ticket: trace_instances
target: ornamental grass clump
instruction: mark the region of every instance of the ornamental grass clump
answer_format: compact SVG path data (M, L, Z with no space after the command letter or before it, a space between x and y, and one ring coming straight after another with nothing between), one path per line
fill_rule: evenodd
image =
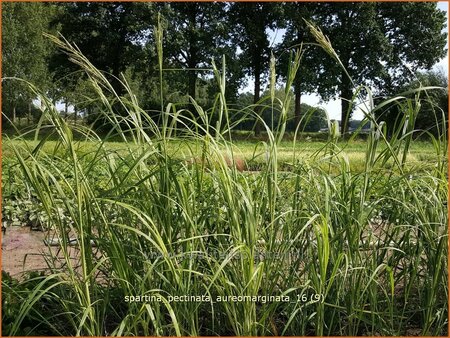
M404 127L387 139L385 128L375 119L374 111L384 106L369 104L365 112L365 122L372 126L366 145L364 171L355 173L338 134L333 133L324 147L306 159L298 157L301 147L294 145L289 171L280 171L277 154L285 130L292 83L301 61L301 51L291 54L285 100L275 99L273 92L259 104L282 111L277 129L271 130L258 115L251 116L264 126L269 140L258 145L262 164L255 173L240 169L241 157L231 138L230 110L225 99L225 63L219 69L214 62L212 68L219 87L215 111L205 111L191 98L195 118L185 117L170 102L161 105L162 126L158 126L140 106L125 80L121 80L125 95L119 96L103 73L95 68L76 47L61 38L50 37L88 76L102 106L101 118L109 123L112 132L102 139L88 127L70 125L60 115L50 100L29 84L44 105L34 144L19 135L11 145L22 179L33 192L47 215L50 226L58 235L62 258L51 251L46 252L49 269L45 275L34 277L33 288L22 288L3 283L2 291L21 303L2 334L21 335L26 321L37 323L28 334L45 327L49 334L94 336L213 335L405 335L412 329L419 329L421 335L445 335L448 323L447 224L446 135L430 136L438 162L417 167L408 165L409 148L413 142L414 120L418 113L420 90L412 100L399 96L389 100L402 108ZM53 152L46 149L47 138L37 139L41 128L51 129L58 137ZM180 155L170 145L181 140L173 135L182 135L187 151ZM78 238L78 254L75 260L69 251L70 237ZM80 152L80 142L72 137L76 131L92 146ZM107 147L108 140L122 138L121 149ZM52 304L53 317L47 317L49 307L44 304ZM212 114L219 116L215 125L210 124ZM157 26L157 42L164 37ZM275 63L271 61L271 74L275 74ZM58 207L68 217L59 217ZM122 115L115 114L119 104ZM162 59L162 46L157 51Z

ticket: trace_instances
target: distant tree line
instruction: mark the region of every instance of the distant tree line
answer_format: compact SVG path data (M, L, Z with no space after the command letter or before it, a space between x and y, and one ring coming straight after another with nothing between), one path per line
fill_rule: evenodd
M303 94L316 93L324 100L341 97L341 128L344 133L353 110L350 104L354 95L355 85L367 84L379 96L387 96L426 80L447 87L446 75L428 71L446 54L446 34L442 32L446 24L446 14L432 2L400 2L311 3L299 2L278 3L270 2L216 2L212 3L180 2L155 3L151 2L2 2L2 74L3 78L18 77L32 82L54 100L63 102L75 109L75 115L96 116L90 83L64 53L56 49L41 33L60 34L79 48L97 68L112 75L112 79L126 78L143 108L153 113L154 118L158 121L160 106L160 86L154 32L158 12L163 16L164 35L163 50L164 82L162 87L164 100L189 105L189 96L206 108L213 106L217 86L210 69L212 58L220 66L223 56L226 63L227 75L226 97L230 106L254 105L254 110L263 116L267 125L272 126L273 114L259 104L265 94L271 53L275 55L279 84L285 80L289 53L303 46L303 54L300 68L293 83L293 98L289 127L294 129L311 108L301 102ZM2 112L10 120L38 113L32 104L34 97L23 82L5 79L2 83ZM306 24L306 20L319 27L329 40L354 83L335 60L317 45ZM306 129L320 129L324 122L324 112L317 109L314 127L304 125ZM447 109L446 90L432 96L440 108ZM284 31L282 42L274 44L270 31ZM246 85L249 78L254 82L253 93L239 93ZM124 95L123 88L118 80L111 81L118 94ZM242 124L241 128L254 128L250 120ZM396 119L392 109L388 119ZM424 117L422 123L425 128L428 120Z

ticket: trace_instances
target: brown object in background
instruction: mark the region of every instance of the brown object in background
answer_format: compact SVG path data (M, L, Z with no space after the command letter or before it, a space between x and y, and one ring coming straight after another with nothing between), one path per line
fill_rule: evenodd
M241 172L245 171L246 169L246 164L244 160L240 157L239 156L235 156L234 159L234 165L235 165L237 170ZM231 158L229 156L225 155L224 157L228 167L230 168L233 166L233 162Z
M239 172L247 171L247 167L244 159L238 156L234 156L234 165ZM197 157L192 159L187 160L187 162L188 166L192 166L194 164L201 165L202 163L202 159ZM233 161L231 157L227 155L224 155L224 159L226 163L227 167L232 168L233 166ZM214 162L208 159L205 159L205 163L204 163L207 168L211 168L214 167Z

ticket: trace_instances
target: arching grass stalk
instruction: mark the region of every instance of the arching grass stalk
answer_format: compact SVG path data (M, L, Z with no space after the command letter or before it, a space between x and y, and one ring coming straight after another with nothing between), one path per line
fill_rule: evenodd
M29 153L24 157L19 149L13 149L28 182L33 187L50 218L60 226L60 234L65 245L63 245L63 252L68 264L68 276L76 290L77 299L82 311L81 315L83 320L76 332L86 332L90 334L100 334L95 324L96 318L94 303L91 298L95 293L92 271L93 271L93 258L90 249L90 243L92 231L89 214L91 205L85 202L93 198L92 192L87 184L83 171L74 147L72 133L62 119L54 106L42 95L36 91L35 95L39 95L45 106L44 117L54 126L61 138L61 147L66 153L68 163L73 169L74 188L67 191L67 186L63 187L45 164L47 159L51 166L52 162L46 154L40 154L38 147L35 154ZM72 229L76 231L80 245L81 257L80 264L81 272L76 272L70 261L67 249L68 237L67 233L69 229L62 222L56 209L57 203L51 184L55 187L71 215L74 225ZM75 205L68 205L69 198L73 201Z
M231 137L232 122L225 98L225 63L220 71L213 65L219 92L213 109L207 110L192 99L190 113L169 102L160 109L167 122L161 129L140 106L123 78L124 96L116 95L105 74L94 68L76 48L59 39L58 43L87 74L95 89L101 118L111 123L112 132L103 140L87 128L79 128L86 143L74 140L72 126L62 119L48 99L40 126L54 129L58 137L54 145L45 138L34 144L19 136L11 145L21 169L21 174L49 218L49 223L60 239L61 256L47 259L52 272L48 280L64 286L49 289L41 283L31 291L13 324L14 333L18 333L25 318L32 313L45 317L39 305L40 299L50 299L61 304L60 314L70 325L68 334L91 335L317 335L406 334L412 320L419 321L423 334L443 334L447 321L447 297L446 260L447 188L443 137L433 138L435 153L441 157L441 163L432 168L428 163L418 164L403 154L415 146L414 140L407 141L414 129L408 123L406 130L393 131L394 139L388 139L383 125L374 119L376 109L383 109L383 104L367 109L365 119L373 124L363 159L367 162L360 172L352 171L353 159L336 133L313 156L295 157L288 172L280 170L280 152L290 98L278 100L272 96L261 100L268 108L282 112L277 129L273 130L258 116L269 138L254 147L265 156L257 172L240 172L232 164L238 149ZM253 297L288 294L290 302L220 301L218 296ZM292 55L286 88L288 94L301 58L301 50ZM405 116L417 113L415 104L398 97L385 103L402 102ZM78 257L75 261L68 243L73 236L80 241ZM172 297L209 296L208 301L175 301ZM115 132L123 141L109 148L107 142ZM154 297L146 301L129 301L136 296ZM116 116L115 105L121 106L124 114ZM216 126L211 125L213 115L220 117Z

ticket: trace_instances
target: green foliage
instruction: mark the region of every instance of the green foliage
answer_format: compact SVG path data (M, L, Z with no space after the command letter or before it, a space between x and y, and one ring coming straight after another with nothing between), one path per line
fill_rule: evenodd
M49 294L44 293L37 295L43 289L46 291L53 290L57 294L64 295L65 290L58 281L53 285L54 281L52 277L47 277L44 273L32 272L26 274L20 281L11 277L9 274L2 270L2 336L16 335L27 336L45 336L50 332L54 335L64 335L69 333L67 322L61 321L61 314L64 310L64 306L58 298L54 298ZM32 306L27 313L23 313L24 304L31 300L33 302ZM21 317L21 326L18 328L15 326L18 316ZM66 301L70 301L67 297Z
M234 26L232 41L241 48L242 52L239 56L240 64L245 73L253 77L254 81L253 102L255 104L259 103L262 87L262 76L268 68L271 55L271 50L267 30L275 28L280 23L281 15L281 5L276 3L266 3L251 2L247 3L231 3L229 11L230 24ZM255 125L255 133L258 134L263 130L257 118ZM253 108L258 116L262 108L257 105Z
M249 75L259 78L268 68L271 49L267 29L274 29L280 22L281 7L277 4L269 3L234 3L230 5L229 14L231 22L234 26L233 35L233 40L242 50L240 57L240 61L241 65ZM259 96L260 93L253 93Z
M435 136L439 135L443 132L442 128L448 119L448 79L442 70L421 72L416 73L415 79L396 89L398 93L404 93L403 95L412 100L416 97L421 99L421 103L418 108L415 126L417 130L416 134L420 134L425 131L430 132ZM377 112L377 118L381 121L386 121L388 128L390 134L401 127L403 113L405 105L394 103L387 106Z
M446 34L442 32L446 21L445 13L437 8L435 3L404 3L394 5L388 2L382 3L321 3L311 8L301 7L308 20L315 23L332 43L333 54L338 57L339 63L325 51L313 51L307 55L305 64L311 70L306 73L304 88L308 91L310 82L323 99L339 96L342 100L341 120L346 122L351 115L355 84L371 86L375 90L385 89L409 79L410 71L404 64L408 64L414 72L422 67L429 68L445 55ZM286 37L294 42L292 32L299 32L305 36L303 23L291 18L290 28ZM341 132L343 132L347 123L341 123ZM312 56L315 66L308 63ZM307 75L311 73L317 75L312 77Z
M143 45L152 40L152 35L149 27L155 15L152 3L80 3L74 2L58 4L58 14L52 24L58 27L59 33L74 44L92 60L93 64L103 71L113 75L111 82L118 95L126 95L121 84L123 80L122 74L127 74L127 80L133 79L139 79L139 88L136 92L149 90L145 86L148 82L142 81L149 75L149 69L154 72L155 61L151 59L152 51L146 50ZM72 105L75 110L75 117L82 112L89 124L93 123L98 130L104 131L109 129L110 125L106 120L99 118L98 105L93 97L95 90L91 87L90 79L76 71L77 67L67 59L66 55L62 50L52 55L49 65L54 75L55 85L52 92L52 99L57 100L62 100L67 104ZM112 102L114 111L119 117L124 113L120 106Z
M225 3L220 2L211 4L193 3L186 2L184 3L175 3L165 4L163 8L163 14L165 18L167 34L164 41L165 62L169 68L177 69L176 76L179 77L181 75L189 80L181 85L184 87L183 94L189 94L192 98L197 99L197 79L199 75L203 78L207 75L211 75L211 70L209 66L212 58L219 60L224 53L228 61L235 59L233 49L225 47L229 38L230 29L229 25L224 24L222 20L226 14L225 9ZM206 68L206 72L199 70Z
M146 3L75 3L60 3L60 13L56 20L61 26L60 33L68 40L76 43L78 48L91 59L94 65L120 79L120 73L125 71L132 62L137 68L146 62L143 48L141 44L151 39L151 35L148 31L148 21L153 19L152 4ZM69 62L64 54L60 52L54 58L52 66L54 70L58 71L61 77L76 69L73 64ZM114 81L114 86L121 90L120 86Z
M122 91L130 93L129 99L116 93L113 85L77 50L66 42L53 37L53 41L66 51L90 78L103 109L98 110L113 124L115 134L102 138L89 128L70 124L61 117L52 103L34 87L30 87L45 103L45 114L41 122L52 127L58 137L52 150L48 150L48 139L32 142L21 136L13 139L11 150L26 183L40 201L59 237L64 268L57 268L55 255L48 260L52 273L35 279L18 299L13 298L22 286L5 278L2 290L14 313L4 312L8 335L35 334L37 330L28 330L28 320L38 318L47 335L113 336L286 335L406 335L413 319L423 335L446 335L448 322L447 235L448 211L445 203L448 199L446 134L431 138L434 163L411 164L412 134L419 100L409 101L400 97L391 99L401 104L408 103L404 112L406 125L388 140L383 125L376 122L373 109L367 112L370 128L367 142L361 143L363 166L358 173L352 172L353 160L346 152L351 141L338 142L337 123L333 123L332 131L320 148L302 157L303 147L290 146L289 170L283 170L279 162L292 99L291 88L299 60L298 56L290 65L284 96L277 97L273 89L264 101L281 113L274 131L263 123L268 140L252 144L253 158L261 162L257 172L240 172L235 164L240 152L233 144L230 116L225 100L225 76L213 65L219 90L218 102L210 112L192 102L201 121L180 114L176 106L161 111L163 118L162 128L152 122L152 117L139 106L126 82ZM216 300L223 296L248 297L257 301L175 301L170 297L203 296ZM79 258L75 265L68 249L68 233L77 237ZM124 113L119 120L112 109L109 97L123 105ZM262 301L260 296L289 296L291 301ZM106 147L111 136L122 138L121 147ZM59 202L70 219L69 223L55 214ZM87 150L74 136L74 129L91 145ZM127 301L127 296L154 296L147 301ZM218 116L216 124L210 125L212 115ZM43 301L54 306L42 308ZM50 308L54 316L46 320Z
M305 118L301 121L300 128L306 132L318 132L319 130L327 127L328 116L325 110L321 108L316 107L312 107L303 103L301 109L305 114Z
M15 81L7 78L21 78L32 82L46 90L50 87L50 76L47 65L47 60L54 48L41 34L50 30L49 25L55 14L55 8L54 4L38 3L10 2L2 4L2 76L7 79L2 81L2 111L13 123L16 117L25 116L29 111L29 107L34 98L33 94L23 82Z
M287 113L288 120L286 124L286 131L295 132L298 122L300 125L299 130L303 132L317 132L321 129L327 127L327 122L328 118L325 110L321 108L311 106L302 102L301 107L302 117L299 122L295 117L295 113L294 96L292 91L289 98L290 100L289 109ZM268 103L262 110L262 117L265 123L269 126L271 130L276 130L282 112L275 106L271 107ZM286 91L284 87L275 88L274 94L275 98L282 101L286 100ZM262 96L267 98L271 94L267 91L265 91ZM246 104L243 107L249 106L251 103Z
M204 109L212 109L216 101L218 88L210 64L213 57L218 68L227 63L227 89L223 95L227 103L236 104L239 89L245 87L246 77L254 80L252 110L260 117L265 104L260 101L272 52L276 61L277 74L286 80L290 53L302 49L302 60L292 84L294 91L294 124L298 125L308 111L302 111L301 96L306 93L317 93L325 100L338 96L342 99L341 128L345 128L353 110L356 98L355 87L365 85L382 94L389 94L412 80L410 75L421 69L428 69L445 55L445 13L437 9L436 3L314 3L296 2L283 4L265 3L215 3L206 5L199 3L74 3L45 4L31 3L5 3L3 13L3 70L5 76L18 76L39 85L54 101L60 100L73 107L81 116L89 116L88 123L96 121L96 126L107 130L111 125L106 120L97 120L99 113L88 78L77 71L77 67L68 61L65 54L50 48L41 34L45 31L58 31L85 54L97 68L114 76L110 81L119 96L128 97L120 82L126 79L143 109L153 116L153 122L160 123L163 119L159 111L163 103L176 102L186 115L196 115L196 110L189 100L189 96L197 100ZM7 80L3 87L3 110L7 117L26 116L32 99L30 90L19 82ZM158 13L163 13L166 32L161 42L164 77L160 80L158 53L154 41L155 24ZM332 57L325 51L317 47L305 19L319 27L332 42ZM278 46L269 42L269 30L277 31L286 28L283 40ZM125 113L121 106L112 102L115 114L123 117ZM263 132L263 126L254 119L255 133Z

